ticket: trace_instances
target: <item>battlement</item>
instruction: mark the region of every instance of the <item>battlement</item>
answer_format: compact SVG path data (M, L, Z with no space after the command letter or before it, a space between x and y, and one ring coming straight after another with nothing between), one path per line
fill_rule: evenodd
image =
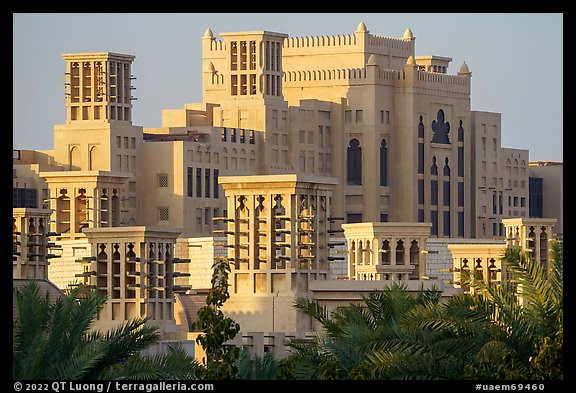
M211 51L226 51L226 44L223 40L219 40L214 38L209 41L209 45L207 49Z
M357 44L356 37L355 35L336 35L334 36L321 36L299 37L288 37L284 39L283 48L291 48L314 47L332 46L355 45Z
M390 37L368 34L367 44L371 46L393 48L411 51L414 46L413 41L408 41L403 38Z
M419 70L417 74L417 80L422 81L429 83L437 83L442 84L455 85L469 87L469 77L461 75L451 75L438 73Z
M352 84L359 83L364 83L393 84L397 81L403 81L407 79L407 75L405 70L384 69L378 67L375 73L370 73L366 67L364 68L324 69L293 71L285 71L283 77L283 82L286 87L297 85L303 82L310 82L313 84L322 85L328 81L332 84L336 81L341 81ZM454 91L464 92L470 88L469 77L462 75L450 75L418 70L416 73L415 83L421 87L432 87L436 89Z
M347 69L308 70L302 71L285 71L283 82L312 81L339 80L352 80L367 79L367 72L366 68L349 68ZM388 69L379 69L376 75L376 80L387 80L404 79L403 71Z

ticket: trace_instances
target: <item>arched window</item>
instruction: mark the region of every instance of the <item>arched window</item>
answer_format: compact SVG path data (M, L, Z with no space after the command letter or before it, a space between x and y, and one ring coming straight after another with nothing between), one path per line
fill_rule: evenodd
M360 143L357 139L352 139L349 143L347 150L347 181L348 185L362 185L362 157Z
M405 250L404 243L402 240L398 240L396 246L396 264L399 265L404 265L405 263Z
M443 175L448 176L449 178L450 174L449 160L447 156L445 159L445 164L443 168Z
M458 140L459 142L463 142L464 140L464 130L462 124L462 120L459 121L458 136Z
M383 139L381 142L380 151L380 185L383 186L387 186L387 153L388 155L387 149L387 145L386 140Z
M92 146L89 151L89 170L97 170L99 167L99 147L97 146Z
M72 146L69 152L69 170L80 170L80 150L79 146Z
M436 161L436 157L434 155L432 158L432 164L430 168L430 174L433 175L438 175L438 169Z
M433 143L450 144L449 137L450 127L450 123L445 120L445 115L442 109L440 109L437 114L437 119L432 122L433 137L432 141Z
M424 138L424 130L423 117L421 116L419 117L418 132L418 137L420 138Z

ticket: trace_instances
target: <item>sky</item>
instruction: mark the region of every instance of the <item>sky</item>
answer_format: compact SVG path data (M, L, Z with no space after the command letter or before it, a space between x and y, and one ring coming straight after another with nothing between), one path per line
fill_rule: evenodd
M61 56L66 53L95 52L111 52L135 55L131 73L136 77L134 81L133 124L145 127L160 127L162 109L182 109L186 103L202 102L201 63L201 38L208 27L218 39L220 32L265 30L284 33L296 37L352 34L362 20L371 34L401 38L406 28L410 28L415 38L416 56L433 55L453 58L447 73L456 74L464 61L472 72L471 110L501 113L503 147L529 150L529 160L563 160L563 13L360 13L117 13L13 13L13 149L53 150L53 126L65 123L64 77L65 63Z

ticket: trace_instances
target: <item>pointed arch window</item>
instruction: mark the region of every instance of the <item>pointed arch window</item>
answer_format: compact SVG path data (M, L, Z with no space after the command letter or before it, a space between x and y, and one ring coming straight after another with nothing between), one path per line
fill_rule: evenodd
M349 143L347 150L347 185L362 185L362 154L361 150L360 143L357 139L352 139Z

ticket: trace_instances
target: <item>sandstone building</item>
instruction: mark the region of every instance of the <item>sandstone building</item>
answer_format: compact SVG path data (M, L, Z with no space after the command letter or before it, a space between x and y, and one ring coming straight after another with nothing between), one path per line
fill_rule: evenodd
M202 40L202 103L185 103L181 109L163 109L161 127L149 128L133 124L133 55L108 52L63 54L65 67L66 123L54 126L54 150L15 150L13 158L13 204L15 218L21 208L43 209L42 223L62 249L59 259L48 267L48 277L62 289L76 279L98 286L98 268L105 269L109 281L100 280L113 296L103 318L122 320L133 315L153 315L172 332L175 317L182 326L189 325L185 311L187 285L195 290L209 287L212 258L227 256L233 260L233 296L226 311L243 321L243 328L269 332L307 330L306 322L285 315L293 296L302 293L339 304L393 280L418 281L442 278L441 268L460 268L463 258L481 255L491 259L506 243L508 219L551 218L560 226L546 222L546 236L562 232L562 217L562 166L530 166L528 150L501 147L501 114L471 110L471 72L466 62L456 66L457 72L450 73L452 58L416 54L416 38L409 28L399 37L376 36L361 22L353 33L334 36L294 37L271 31L225 32L218 39L208 27ZM249 317L254 310L245 305L259 297L265 324ZM292 227L281 220L273 224L271 211L288 208ZM133 258L163 261L162 271L138 266ZM325 209L321 216L301 214L311 204ZM164 256L144 257L155 244L162 244ZM178 267L180 275L173 275L172 257L192 262ZM251 214L235 209L242 195ZM450 242L473 244L467 248L450 248ZM98 267L98 253L107 264ZM45 269L30 262L28 269ZM152 272L155 282L145 281ZM332 240L323 239L331 230ZM14 269L25 268L18 261Z

